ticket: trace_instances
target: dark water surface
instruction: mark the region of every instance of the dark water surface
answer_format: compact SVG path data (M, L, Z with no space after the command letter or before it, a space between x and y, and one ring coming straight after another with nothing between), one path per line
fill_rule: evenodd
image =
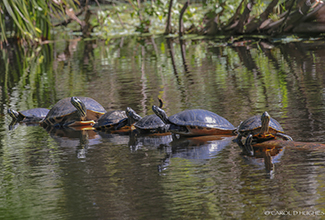
M263 158L254 158L241 155L239 147L231 141L234 137L207 137L173 140L171 136L145 136L135 137L105 132L66 130L46 130L39 126L18 125L9 131L10 118L6 113L8 108L23 110L38 107L50 108L60 99L71 96L88 96L94 98L108 110L124 110L128 105L142 116L153 114L150 106L158 104L157 97L162 98L167 115L171 115L186 109L199 108L210 110L224 117L236 126L248 117L268 111L271 116L280 122L285 131L296 141L325 143L325 46L324 41L286 43L253 43L242 47L227 46L212 40L187 40L182 42L158 38L127 38L111 39L106 42L77 40L61 41L27 51L18 48L4 49L0 55L1 86L0 129L0 219L311 219L324 219L325 209L325 151L304 150L283 148L280 153L272 158L272 171L267 170Z

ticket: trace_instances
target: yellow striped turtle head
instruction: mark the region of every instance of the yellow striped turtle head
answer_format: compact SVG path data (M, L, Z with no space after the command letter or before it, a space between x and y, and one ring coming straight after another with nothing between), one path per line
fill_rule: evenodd
M86 117L87 115L87 110L85 105L81 100L76 97L71 97L71 100L70 101L72 105L76 108L78 112L81 117Z
M268 133L269 131L269 125L271 117L270 116L268 113L268 112L265 111L262 115L261 118L261 133Z

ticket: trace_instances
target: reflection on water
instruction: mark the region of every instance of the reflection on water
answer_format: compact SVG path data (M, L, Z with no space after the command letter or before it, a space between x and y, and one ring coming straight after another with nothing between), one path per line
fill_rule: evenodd
M164 109L169 116L186 109L202 108L217 113L236 126L249 117L267 111L281 124L287 134L296 141L325 143L325 114L324 41L279 44L268 42L256 43L242 47L224 47L222 43L210 40L187 40L167 39L159 36L145 38L134 38L128 37L112 39L106 43L94 40L84 41L80 39L40 46L32 51L23 51L19 46L11 50L3 49L0 58L0 100L0 215L5 219L190 219L251 219L251 215L257 218L283 218L278 216L265 216L264 211L280 210L297 211L324 211L325 190L324 183L324 152L308 149L287 148L270 157L256 158L243 156L237 145L230 140L235 137L212 138L204 137L173 140L172 135L148 136L133 136L127 133L108 133L90 130L84 131L69 129L47 131L39 126L19 125L9 130L11 119L6 113L9 107L19 111L39 107L51 108L59 99L72 96L92 97L104 106L107 111L124 109L130 107L143 116L152 114L151 108L157 101L157 97L164 99Z
M180 158L184 159L198 163L204 163L208 160L213 158L217 155L219 151L223 150L227 146L228 146L235 137L210 136L197 137L185 138L177 139L171 142L165 147L167 155L160 169L165 169L172 162L173 158Z
M67 151L71 151L71 154L74 150L77 154L77 158L85 158L86 156L87 151L92 147L90 146L100 143L100 136L93 130L76 130L73 128L61 128L63 129L55 128L47 128L48 132L55 142L57 142L60 147L65 149Z
M260 149L254 149L254 154L253 158L252 156L243 155L243 158L246 164L251 166L252 167L258 167L261 169L265 169L266 173L268 174L270 178L273 178L275 173L275 163L279 163L281 161L280 159L284 153L285 147L281 148L274 148L268 149L270 148Z
M129 146L131 150L132 151L136 151L140 149L147 148L162 148L169 145L169 143L173 141L172 135L167 135L169 134L163 135L165 134L153 135L138 135L136 136L132 134L130 136Z

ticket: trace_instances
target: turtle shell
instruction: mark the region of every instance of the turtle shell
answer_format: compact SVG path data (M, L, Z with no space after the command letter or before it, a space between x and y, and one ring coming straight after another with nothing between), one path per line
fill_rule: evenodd
M153 114L154 115L149 115L144 117L140 120L134 124L135 127L139 129L144 130L155 129L160 128L165 126L165 124L157 115Z
M251 133L254 135L258 134L260 132L262 123L261 120L261 116L259 115L255 115L257 116L253 116L247 119L241 123L238 129L238 131L242 136L246 136ZM280 124L274 119L271 116L269 124L269 131L271 134L280 133L284 133L284 131Z
M57 102L52 108L49 112L46 117L42 122L42 125L46 124L44 125L64 126L71 123L72 122L77 121L81 121L81 118L77 112L76 108L71 104L71 98L69 97L70 98L65 98ZM97 122L98 120L106 111L98 102L91 98L87 97L76 97L79 99L84 103L87 109L87 115L85 120L89 121L93 120L93 121Z
M35 109L31 109L18 112L23 115L26 118L21 121L23 122L36 122L40 121L45 118L48 113L51 110L44 108L33 108Z
M128 118L125 111L115 110L116 111L111 111L106 113L99 118L98 123L95 124L94 127L99 130L104 129L114 129L124 127L126 124L127 126Z
M198 135L221 134L232 134L236 129L229 121L222 117L217 114L207 110L199 109L194 109L190 110L186 110L169 117L168 120L173 124L178 126L171 126L171 131L178 134L178 130L185 134L190 135ZM184 127L188 130L183 131Z
M36 123L40 121L45 118L49 111L48 109L44 108L33 108L35 109L31 109L18 112L12 109L8 109L8 114L12 117L13 121L13 123L21 122L28 123Z

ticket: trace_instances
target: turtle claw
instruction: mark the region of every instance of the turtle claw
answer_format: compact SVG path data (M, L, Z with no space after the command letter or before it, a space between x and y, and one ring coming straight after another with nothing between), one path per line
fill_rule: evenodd
M245 150L248 155L252 156L254 155L254 151L252 145L253 136L251 133L246 139L244 147Z

